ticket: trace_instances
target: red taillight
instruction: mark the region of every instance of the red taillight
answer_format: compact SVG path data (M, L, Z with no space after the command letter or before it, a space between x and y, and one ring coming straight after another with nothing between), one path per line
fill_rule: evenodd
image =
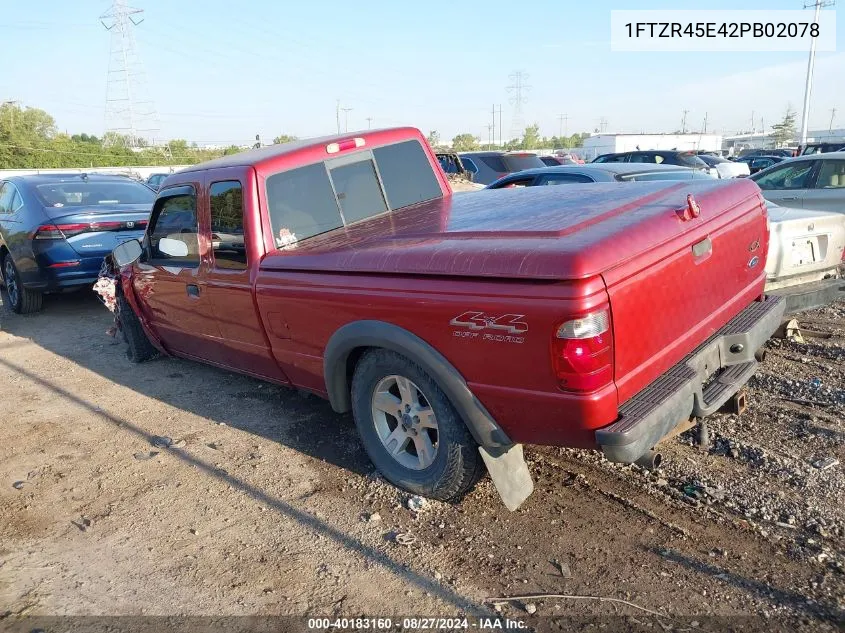
M609 310L605 308L562 323L553 334L551 349L553 369L561 388L567 391L586 392L595 391L611 383L613 378L613 342Z
M55 263L48 265L48 268L65 268L70 267L77 266L81 263L77 260L76 261L60 262Z
M42 225L34 232L33 239L39 240L58 239L62 239L75 236L83 233L90 232L125 230L144 230L148 224L147 220L129 221L125 222L117 221L92 222L88 223L77 223L50 225Z

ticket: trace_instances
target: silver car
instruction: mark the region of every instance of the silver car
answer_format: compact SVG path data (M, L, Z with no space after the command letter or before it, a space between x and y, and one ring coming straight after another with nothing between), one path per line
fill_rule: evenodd
M835 212L845 214L845 152L833 152L789 159L759 172L750 177L763 191L764 199L781 206Z

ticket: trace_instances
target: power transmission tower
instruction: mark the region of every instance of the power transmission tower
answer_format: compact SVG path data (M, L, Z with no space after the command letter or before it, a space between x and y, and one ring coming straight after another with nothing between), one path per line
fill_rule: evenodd
M342 111L343 109L344 115L344 132L348 132L348 112L354 109L352 108L341 108Z
M689 111L687 110L683 110L682 125L682 129L681 127L682 134L686 134L686 125L687 115Z
M599 128L601 133L605 133L607 127L608 121L606 117L602 116L599 122L600 126Z
M705 134L707 133L708 113L706 112L704 117L703 126L703 132L701 133Z
M104 145L118 144L133 148L141 147L146 139L151 145L158 145L159 128L157 115L152 100L148 98L145 74L136 46L133 29L141 23L143 10L127 6L124 0L114 0L112 6L99 19L104 28L111 33L111 41L106 93Z
M513 95L509 101L514 107L512 121L511 138L518 138L524 129L522 106L527 100L523 93L530 91L531 87L526 82L530 75L522 71L517 71L508 76L512 83L505 89Z
M0 106L10 105L13 106L10 110L10 125L12 133L14 133L15 125L15 111L16 107L21 103L19 100L7 100L0 103Z
M830 110L831 114L829 126L829 133L832 133L833 126L835 115L837 111L835 107Z
M814 68L816 48L816 38L811 38L810 50L806 77L801 129L800 138L800 144L802 148L806 146L808 130L808 123ZM808 3L804 2L804 9L815 7L813 23L817 25L821 8L835 5L834 0L814 0L814 2Z

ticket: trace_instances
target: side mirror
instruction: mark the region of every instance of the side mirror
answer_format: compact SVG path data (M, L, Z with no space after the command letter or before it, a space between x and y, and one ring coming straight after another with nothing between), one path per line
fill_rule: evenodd
M138 260L143 251L141 244L138 240L132 239L117 246L112 252L112 256L117 266L121 268L126 265L131 264Z
M157 250L162 253L171 257L186 257L189 253L187 244L183 241L169 238L161 238L159 241Z

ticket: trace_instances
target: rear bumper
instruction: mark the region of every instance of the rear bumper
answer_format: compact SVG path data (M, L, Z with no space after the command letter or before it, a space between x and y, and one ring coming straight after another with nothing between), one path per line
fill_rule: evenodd
M632 463L654 446L681 422L693 416L702 417L714 413L751 378L758 366L754 356L780 325L786 305L784 298L771 296L762 301L754 302L671 369L620 407L618 420L609 426L595 432L596 441L609 461Z
M769 294L781 297L785 300L785 314L791 314L827 305L837 300L845 300L845 275L843 277L819 280L794 286L789 286L769 291Z

